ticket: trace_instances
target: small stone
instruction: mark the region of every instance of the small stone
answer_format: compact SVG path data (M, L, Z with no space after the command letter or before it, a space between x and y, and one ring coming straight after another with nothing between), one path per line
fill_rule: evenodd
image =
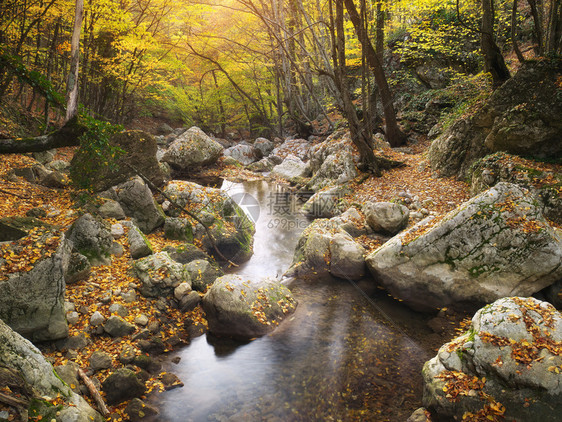
M70 311L75 311L75 307L74 303L67 301L65 301L64 305L64 309L65 313L72 312Z
M112 359L110 355L104 352L96 351L90 356L89 360L90 368L95 371L103 369L107 369L112 367Z
M148 318L145 314L141 314L137 316L136 316L134 320L135 323L142 326L146 326L148 323Z
M119 355L119 361L125 365L131 363L134 359L136 355L136 351L135 348L129 345L125 345Z
M117 303L113 303L109 308L109 312L112 314L116 314L122 317L123 317L127 316L129 312L127 308L121 304Z
M132 303L136 301L137 299L136 292L133 290L129 290L129 291L121 293L121 296L126 303Z
M191 287L188 282L183 282L175 288L174 292L174 296L176 300L181 301L182 298L191 292Z
M146 389L145 385L138 378L133 371L125 368L120 368L107 377L107 379L102 383L103 391L105 392L108 404L113 405L118 404L124 401L141 396L145 393Z
M110 249L110 253L118 258L123 256L124 254L124 250L123 246L116 242L113 242Z
M120 204L116 201L112 200L108 200L102 205L101 205L98 211L102 217L107 218L114 218L118 220L121 220L126 218L124 211Z
M90 318L90 325L95 326L97 326L102 324L105 322L105 318L99 311L95 311Z
M125 409L125 413L127 414L130 421L135 422L146 420L159 413L157 408L151 405L144 403L141 399L135 398L130 401Z
M149 323L147 328L151 333L155 333L159 331L160 329L160 325L158 322L154 321L150 323Z
M110 302L112 298L112 293L111 291L107 291L99 299L102 304L106 304Z
M137 329L134 325L126 321L120 317L115 315L110 316L104 324L104 329L107 333L113 337L121 337L132 333Z
M111 233L114 238L117 239L123 236L124 234L124 228L122 224L116 223L111 226Z
M67 321L70 325L74 325L78 322L79 318L79 314L75 311L71 311L71 312L66 313L66 317Z
M193 310L201 301L201 297L197 292L193 291L181 298L180 305L180 310L183 312L189 312Z
M163 385L164 385L165 390L169 390L181 387L185 386L184 385L184 383L174 374L169 372L165 372L161 374L160 379L161 380Z

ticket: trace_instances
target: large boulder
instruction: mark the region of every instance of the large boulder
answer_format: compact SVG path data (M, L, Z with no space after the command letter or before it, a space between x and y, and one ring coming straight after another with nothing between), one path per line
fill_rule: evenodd
M112 135L110 145L119 149L116 154L114 164L105 157L92 154L82 148L77 151L71 162L72 168L71 174L74 180L81 180L86 175L95 191L103 191L124 182L137 175L136 171L150 179L157 186L161 186L164 182L164 176L160 169L156 156L157 148L157 143L153 135L140 131L126 131Z
M220 156L223 150L222 146L208 136L200 129L196 127L192 127L177 137L172 143L162 157L162 161L166 162L174 169L182 171L187 171L216 162Z
M303 139L291 139L285 141L279 146L273 149L271 155L279 156L284 159L291 155L297 157L302 160L306 159L309 153L311 146L307 140Z
M252 146L247 144L242 143L229 148L223 151L224 156L228 156L233 158L243 165L248 165L258 160L261 156L261 152Z
M241 339L249 339L264 335L274 330L283 319L295 311L296 302L288 289L277 281L268 279L257 281L247 280L237 275L225 275L216 280L204 297L202 303L209 325L209 331L215 335L231 337Z
M255 231L254 225L244 212L224 190L206 187L190 182L176 180L169 183L163 191L182 207L186 206L192 214L197 215L200 221L205 224L208 230L200 223L195 223L194 235L200 241L207 252L218 255L216 249L226 258L236 263L248 260L253 252L253 235ZM177 216L179 212L174 207L169 207L167 212L173 216ZM216 259L223 259L219 254Z
M165 216L161 208L154 199L151 191L140 177L135 177L125 182L113 187L102 194L102 195L118 202L127 216L132 218L135 224L145 233L149 233L164 224Z
M190 279L184 265L171 259L167 252L160 252L138 260L134 262L133 269L136 275L141 280L142 284L139 290L144 296L149 297L173 296L174 289L183 282L187 282L191 285Z
M471 309L512 294L526 296L531 295L552 284L562 277L562 234L545 220L535 198L519 186L500 182L493 188L470 200L448 214L439 222L422 221L411 229L396 236L368 256L367 263L375 279L397 297L416 310L427 311L451 305L464 306Z
M61 408L57 409L57 420L64 421L89 422L93 421L100 422L104 420L98 413L91 408L83 398L76 394L58 377L50 363L47 362L39 350L30 342L12 330L0 319L0 369L9 371L14 381L21 380L21 386L25 390L26 399L32 399L32 403L40 403L40 406L32 406L39 413L34 415L40 419L50 420L56 416L48 410L53 408L49 401L62 400Z
M68 335L68 325L66 320L64 307L65 277L71 254L71 247L64 239L60 232L35 230L20 240L2 245L0 249L0 317L14 330L33 341L53 340L63 338Z
M444 176L456 175L460 178L466 178L472 162L492 152L501 151L521 155L527 155L548 158L562 157L562 144L560 140L562 136L562 100L560 94L559 79L562 72L562 63L558 60L527 61L514 76L495 91L485 103L469 117L462 117L454 123L440 136L432 144L429 151L429 158L432 169Z
M340 228L337 222L325 219L317 219L302 232L297 244L291 268L286 272L286 276L322 277L330 274L337 277L354 280L362 278L366 273L364 248L356 242L347 232Z
M301 209L302 212L309 217L318 218L330 218L340 214L344 205L344 197L352 191L348 186L333 186L319 191L312 195L303 205Z
M487 156L477 161L472 165L470 174L471 180L471 194L475 195L491 187L500 182L507 182L517 184L530 190L544 206L544 216L558 224L562 224L562 192L560 188L562 177L557 166L549 167L543 163L528 160L502 152L498 152Z
M310 166L299 158L293 155L288 155L281 164L275 166L271 171L271 175L284 179L290 182L297 182L301 179L310 175Z
M354 179L358 174L352 154L347 151L340 151L326 157L319 169L313 175L307 186L313 191L317 191L329 185L340 185L348 182Z
M409 209L405 206L400 204L389 202L366 202L363 206L363 210L367 222L373 231L384 234L393 235L399 232L407 226L409 218Z
M424 385L423 405L443 420L476 420L559 421L562 410L562 386L560 382L562 363L562 315L549 304L532 298L509 297L501 299L479 310L474 316L468 332L441 347L437 355L425 364L423 369Z
M260 151L262 156L265 157L269 156L272 152L275 146L275 144L271 141L265 138L260 137L255 140L253 144L254 148L255 148Z
M90 214L85 214L74 222L67 232L66 237L72 244L74 250L87 257L92 265L108 265L111 261L111 250L114 240L110 230L104 222L95 218Z

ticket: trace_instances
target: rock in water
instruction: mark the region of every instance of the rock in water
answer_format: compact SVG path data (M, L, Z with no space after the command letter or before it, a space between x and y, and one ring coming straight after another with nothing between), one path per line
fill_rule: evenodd
M189 170L216 162L223 150L222 146L208 136L200 129L196 127L192 127L176 138L162 157L162 161L167 162L173 168L179 170Z
M296 302L287 288L275 280L267 279L257 281L247 280L237 275L226 275L217 279L204 297L202 304L205 311L209 325L209 331L216 335L244 339L249 339L267 334L275 329L283 319L295 311Z
M513 295L529 296L552 284L562 277L562 235L545 220L536 200L525 190L509 183L499 183L493 188L468 201L433 225L426 220L390 240L367 257L367 263L371 272L377 281L415 310L431 311L435 308L452 305L463 306L472 309L500 298Z
M423 405L439 415L439 420L479 420L477 416L484 418L488 415L511 421L559 421L562 410L562 386L560 382L562 362L562 315L549 304L532 298L509 297L501 299L479 310L474 316L468 332L441 347L437 355L425 364L423 369L424 385Z

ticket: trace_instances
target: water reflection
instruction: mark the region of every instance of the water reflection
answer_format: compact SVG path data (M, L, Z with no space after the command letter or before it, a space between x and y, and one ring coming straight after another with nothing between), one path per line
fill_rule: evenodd
M187 347L171 356L181 356L179 365L168 364L168 370L178 375L186 386L159 395L155 401L161 411L158 421L310 421L343 420L404 421L419 404L421 393L421 366L434 353L419 341L428 331L424 323L417 316L378 291L363 295L351 284L341 280L330 279L311 282L295 280L290 287L299 303L295 314L271 334L245 344L204 337L197 338ZM290 264L298 235L302 229L298 223L280 230L271 226L268 205L269 186L262 182L241 185L229 184L223 187L230 193L244 191L253 194L263 208L257 223L253 258L235 271L249 277L275 276L284 272ZM299 216L287 215L288 219L298 220ZM392 322L385 316L392 312Z

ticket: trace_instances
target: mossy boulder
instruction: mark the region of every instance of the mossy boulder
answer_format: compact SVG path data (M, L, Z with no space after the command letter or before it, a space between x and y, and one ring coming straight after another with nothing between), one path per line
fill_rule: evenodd
M97 160L82 149L78 149L71 162L71 175L75 179L88 175L91 184L95 191L103 191L126 181L137 173L128 166L132 166L142 174L149 178L156 186L162 186L164 182L164 176L160 169L156 156L157 146L155 138L151 135L141 131L134 131L125 131L112 135L109 142L111 146L119 149L114 164L102 159Z
M164 154L162 160L170 165L174 170L183 171L187 171L216 162L221 155L223 148L220 144L209 137L200 129L196 127L192 127L177 137L172 143Z
M523 64L519 71L492 94L488 100L469 116L460 118L444 131L432 144L429 151L429 158L432 169L444 176L457 176L465 179L473 162L480 158L493 152L502 151L514 154L547 158L562 158L562 118L562 89L559 83L559 79L562 72L562 61L558 59L530 61Z
M463 204L440 220L432 221L424 220L412 228L396 236L368 256L366 260L373 277L393 295L402 300L415 310L428 311L452 305L473 310L482 305L513 294L525 296L532 295L562 278L562 234L543 217L541 204L527 191L516 185L500 182L494 187Z
M423 405L441 420L477 420L544 421L559 421L562 410L562 387L560 382L562 362L562 315L549 304L532 298L511 297L501 299L477 311L467 332L463 335L442 346L436 356L425 364L423 370L424 386Z
M257 281L245 279L237 275L226 275L217 279L203 298L202 305L206 313L210 332L216 335L241 339L249 339L264 335L272 331L289 315L293 313L296 308L296 302L288 288L284 286L277 281L269 279L265 279Z

